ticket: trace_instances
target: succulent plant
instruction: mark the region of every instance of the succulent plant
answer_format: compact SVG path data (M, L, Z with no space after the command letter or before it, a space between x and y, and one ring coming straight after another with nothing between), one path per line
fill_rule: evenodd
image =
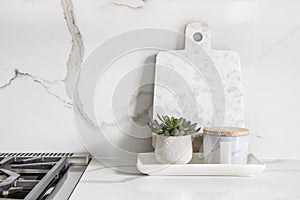
M197 133L201 128L196 129L197 123L193 123L193 124L189 121L181 117L181 118L172 117L166 116L168 115L164 116L157 115L159 120L162 122L160 124L157 120L153 120L153 121L148 123L148 125L152 131L154 133L159 135L170 136L182 136Z

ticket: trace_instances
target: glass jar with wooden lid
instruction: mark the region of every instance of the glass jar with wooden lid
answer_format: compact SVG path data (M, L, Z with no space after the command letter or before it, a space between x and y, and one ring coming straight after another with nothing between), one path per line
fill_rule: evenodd
M207 127L203 129L203 145L204 159L205 163L210 164L247 164L248 146L249 130L245 128L233 127Z

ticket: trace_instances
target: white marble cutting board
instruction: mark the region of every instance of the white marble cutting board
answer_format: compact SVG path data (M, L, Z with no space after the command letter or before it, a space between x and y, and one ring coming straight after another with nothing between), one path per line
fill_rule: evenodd
M242 95L242 81L239 54L233 51L212 49L210 45L210 32L207 24L203 23L191 23L186 26L185 36L185 49L172 51L163 51L158 54L156 60L155 83L153 117L156 118L156 114L166 114L179 117L182 116L195 122L202 126L233 126L244 127L244 117Z

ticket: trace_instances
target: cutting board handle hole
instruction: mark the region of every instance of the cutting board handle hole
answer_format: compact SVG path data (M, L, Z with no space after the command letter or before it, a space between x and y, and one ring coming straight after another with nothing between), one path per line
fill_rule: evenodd
M194 33L193 37L194 41L199 42L203 39L203 35L199 32L195 32L197 33Z

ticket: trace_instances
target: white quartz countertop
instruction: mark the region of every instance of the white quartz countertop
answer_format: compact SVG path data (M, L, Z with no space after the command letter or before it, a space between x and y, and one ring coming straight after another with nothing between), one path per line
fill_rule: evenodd
M300 160L263 160L267 164L267 168L263 173L259 174L255 177L223 177L193 176L149 176L137 174L127 174L122 172L118 172L110 168L103 165L94 158L89 165L84 175L71 196L70 200L101 199L110 200L127 199L131 200L138 199L148 200L149 199L158 200L162 199L167 200L173 200L178 199L182 200L203 199L215 200L219 199L226 200L248 200L259 199L266 200L270 199L283 200L291 200L300 199ZM126 170L134 167L124 165L119 168Z

